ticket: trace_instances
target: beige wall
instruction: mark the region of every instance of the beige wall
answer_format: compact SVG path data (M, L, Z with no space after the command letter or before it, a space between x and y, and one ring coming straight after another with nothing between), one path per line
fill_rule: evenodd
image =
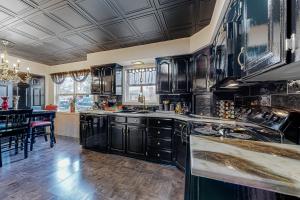
M49 86L53 85L49 75L49 66L47 65L31 61L19 58L19 59L21 62L20 67L20 71L22 72L26 72L28 66L30 69L30 73L34 74L39 75L45 76L45 103L47 104L50 102L54 102L52 101L53 100L49 101L49 96L51 99L53 95L51 92L54 90L48 90ZM16 63L18 58L13 56L9 56L8 59L11 64Z
M213 15L210 24L199 32L188 38L184 38L180 39L161 42L119 49L99 52L88 54L86 61L70 63L59 65L49 67L48 74L52 73L66 71L76 70L81 69L88 68L93 65L98 65L117 62L122 65L131 61L140 60L146 60L154 63L154 57L168 56L179 55L193 53L198 50L207 46L212 43L216 30L220 23L226 10L230 0L216 0L216 3ZM54 89L55 85L50 81L48 85L49 95L47 99L49 103L55 103L55 98Z

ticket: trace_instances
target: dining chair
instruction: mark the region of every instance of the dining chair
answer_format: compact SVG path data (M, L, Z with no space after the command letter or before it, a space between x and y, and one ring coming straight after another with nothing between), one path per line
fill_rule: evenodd
M0 167L2 167L2 153L5 152L9 152L14 149L17 154L18 149L20 148L25 151L24 152L24 158L28 158L28 142L30 127L31 117L32 113L32 109L26 109L22 110L16 110L0 111ZM14 140L15 144L13 148L12 147L9 143L9 138L13 137L18 138ZM19 142L21 142L21 146L19 148Z

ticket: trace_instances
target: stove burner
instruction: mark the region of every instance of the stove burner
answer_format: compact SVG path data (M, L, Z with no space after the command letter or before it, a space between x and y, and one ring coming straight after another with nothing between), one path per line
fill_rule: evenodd
M242 133L238 133L233 132L226 134L228 135L235 138L241 139L248 140L252 138L252 136L247 134Z

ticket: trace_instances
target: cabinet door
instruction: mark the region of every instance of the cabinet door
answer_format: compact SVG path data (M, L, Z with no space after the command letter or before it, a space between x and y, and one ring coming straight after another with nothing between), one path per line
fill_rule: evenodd
M145 155L145 142L146 130L144 127L134 126L127 126L127 132L126 143L127 141L126 148L126 153L133 156L138 156L140 157Z
M182 170L186 169L185 168L186 158L186 143L182 140L181 133L176 131L175 134L175 163L178 168Z
M123 125L111 124L110 127L109 135L110 139L110 150L115 152L124 153L125 153L125 125Z
M228 76L227 71L227 50L226 31L226 27L223 23L220 28L217 34L217 36L214 43L215 44L214 63L214 67L216 71L216 82L218 83L225 79Z
M101 76L102 94L104 94L109 95L114 93L114 69L111 67L103 67L101 71Z
M194 56L194 67L193 72L194 70L193 77L193 91L195 92L200 91L207 90L209 86L208 81L209 81L208 76L209 76L208 72L210 71L210 64L209 55L208 55L204 52L200 52Z
M190 89L190 87L189 80L190 82L189 73L190 58L188 57L175 57L173 61L173 73L172 77L173 79L173 92L176 93L187 93L191 92Z
M108 142L108 127L107 118L106 116L102 116L98 118L97 124L98 124L97 128L97 132L99 136L99 138L98 149L101 150L105 151L107 150Z
M32 106L42 106L42 89L40 88L32 88Z
M100 70L97 68L92 68L91 71L92 78L91 89L91 93L94 94L100 94L101 92L101 86L100 81L101 83Z
M244 45L241 50L241 54L244 56L244 67L242 63L242 69L246 71L246 75L250 75L254 73L259 73L265 70L270 69L275 66L285 63L286 56L285 47L286 30L286 12L284 12L286 9L286 1L282 0L244 0L244 20L245 32Z
M172 92L172 86L171 82L172 80L171 63L171 59L166 59L162 58L164 59L158 59L156 60L157 74L157 79L156 77L157 83L157 93L159 94L168 93Z

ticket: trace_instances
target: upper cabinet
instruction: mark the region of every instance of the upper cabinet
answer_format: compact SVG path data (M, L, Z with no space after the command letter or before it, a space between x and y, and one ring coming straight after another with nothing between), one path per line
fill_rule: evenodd
M189 70L191 62L191 57L189 56L178 56L174 57L156 58L157 78L157 94L168 94L172 93L177 94L182 94L191 92L190 89L190 74Z
M286 17L287 13L286 6L287 1L283 0L244 0L240 2L243 3L243 18L244 34L243 43L241 47L239 55L237 57L239 63L244 73L243 76L252 76L280 65L286 63L286 51L285 47L287 28Z
M192 83L193 92L195 93L199 92L208 91L210 87L214 85L215 83L215 70L213 66L211 64L211 50L210 48L206 48L197 52L193 57L193 70L191 71Z
M122 66L121 66L117 64L107 64L109 65L96 66L91 68L92 80L91 92L92 94L105 95L122 95Z
M157 83L157 88L156 92L159 94L169 93L172 92L172 65L172 59L170 58L158 58L156 59L156 63L157 79L156 77Z

